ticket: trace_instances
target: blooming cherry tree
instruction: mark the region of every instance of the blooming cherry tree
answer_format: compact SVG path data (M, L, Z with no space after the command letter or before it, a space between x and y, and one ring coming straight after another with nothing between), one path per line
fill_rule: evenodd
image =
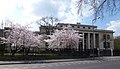
M48 43L49 44L49 48L77 48L78 47L79 39L82 39L78 33L78 32L72 29L68 28L64 28L63 30L56 30L54 34L50 36L50 39L46 40Z
M42 35L37 35L36 37L38 42L37 45L38 43L38 48L46 48L45 42L46 44L45 40L44 42L46 36Z
M13 54L18 51L22 49L24 47L25 48L29 48L35 46L33 47L38 46L36 47L40 46L40 42L41 42L40 38L37 37L39 36L35 36L32 31L28 30L28 27L25 26L15 25L13 26L12 26L10 31L9 34L8 39L7 37L8 43L10 43L12 48L10 48L15 50L14 51ZM10 50L12 51L14 50L12 50Z

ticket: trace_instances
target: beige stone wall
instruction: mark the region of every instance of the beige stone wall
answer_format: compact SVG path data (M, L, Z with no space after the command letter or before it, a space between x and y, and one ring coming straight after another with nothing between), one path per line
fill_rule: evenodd
M82 44L83 42L83 50L85 48L85 44L87 46L86 49L90 49L94 48L105 49L104 46L105 39L104 41L103 36L104 35L110 35L110 39L106 39L106 42L110 42L110 48L108 49L114 49L114 43L113 36L113 32L109 30L101 30L97 29L97 26L95 30L94 29L94 34L98 34L97 35L97 38L96 35L94 37L93 35L93 27L88 25L87 27L86 25L84 29L82 24L82 26L80 25L76 25L73 27L72 25L71 28L72 28L80 32L81 34L82 32L84 36L83 39ZM62 29L63 28L66 27L66 24L64 25L63 23L62 27L60 26L62 25L60 25L55 26ZM41 32L46 32L46 30L45 29L41 29ZM85 35L86 37L86 43L85 40ZM67 25L68 26L69 25L70 26L70 24ZM93 40L93 36L94 38ZM78 27L79 26L81 27Z

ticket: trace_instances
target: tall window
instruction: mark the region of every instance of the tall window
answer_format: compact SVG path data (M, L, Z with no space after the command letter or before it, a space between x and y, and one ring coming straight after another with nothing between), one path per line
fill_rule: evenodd
M108 48L106 46L106 42L103 43L104 48Z
M103 39L106 39L106 34L104 34L103 37Z
M107 42L107 47L110 48L110 44L111 43Z
M107 39L110 39L110 35L107 35Z
M67 28L67 25L66 26Z

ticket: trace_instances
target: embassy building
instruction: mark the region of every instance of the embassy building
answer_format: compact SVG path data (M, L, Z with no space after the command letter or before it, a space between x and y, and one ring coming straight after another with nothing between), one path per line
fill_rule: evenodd
M113 30L108 30L98 29L97 26L89 25L83 25L79 23L75 24L65 23L59 23L55 26L41 26L40 29L40 34L44 34L51 35L54 31L55 30L57 29L60 30L64 28L69 26L70 27L75 30L78 31L78 34L82 34L80 37L84 38L80 41L79 42L78 48L83 52L85 53L89 53L89 55L93 55L94 54L99 56L110 55L108 56L113 55L114 45L113 32L114 34Z

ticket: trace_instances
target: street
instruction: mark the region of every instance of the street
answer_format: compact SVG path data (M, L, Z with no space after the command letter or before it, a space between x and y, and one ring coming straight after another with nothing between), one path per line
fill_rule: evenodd
M20 64L6 65L0 65L0 69L120 69L120 59L110 59L108 60L89 60L79 61L65 62L51 63L45 63L31 64Z

